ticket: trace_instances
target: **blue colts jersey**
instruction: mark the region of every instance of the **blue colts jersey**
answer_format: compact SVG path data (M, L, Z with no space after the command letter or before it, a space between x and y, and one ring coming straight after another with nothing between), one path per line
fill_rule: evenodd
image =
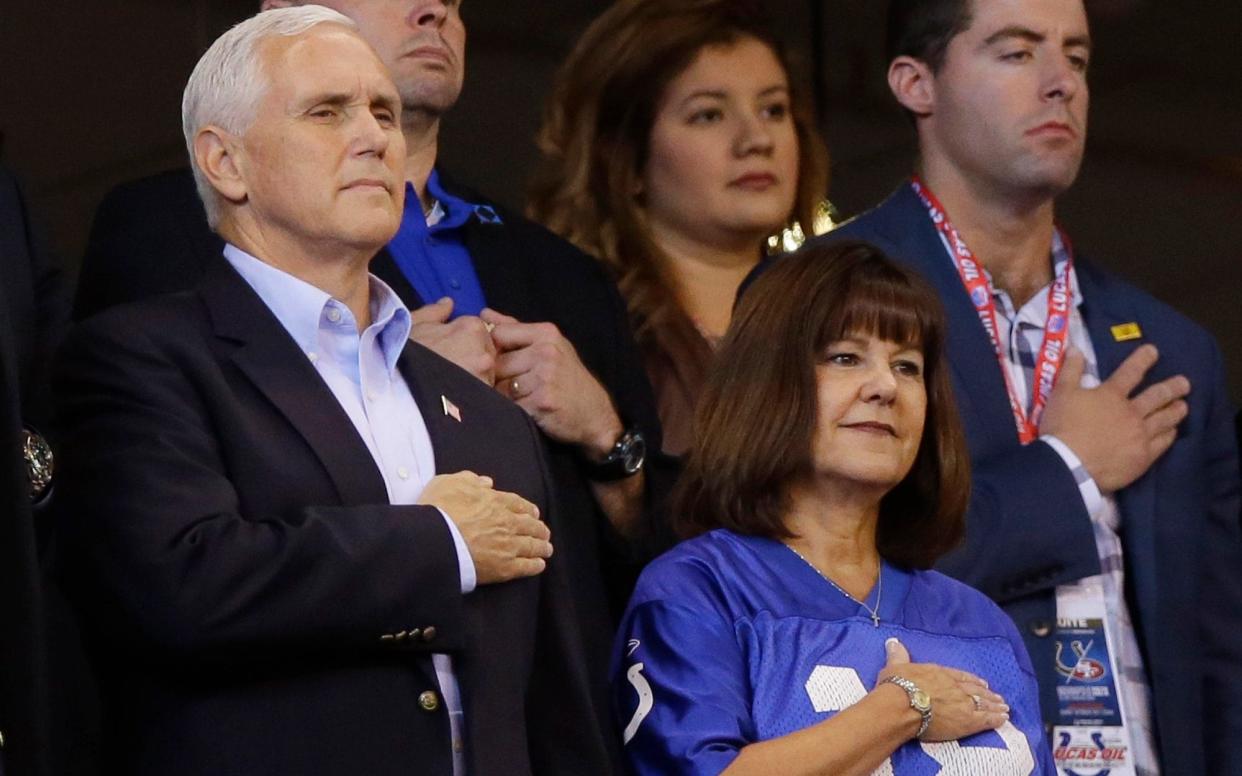
M1025 776L1055 773L1040 721L1036 683L1027 654L1010 619L981 593L935 572L908 572L884 564L878 628L865 608L845 597L784 545L771 540L716 531L681 545L656 561L643 573L621 627L613 683L618 719L624 723L625 752L637 774L719 774L746 744L779 737L818 723L864 698L886 661L885 640L895 636L907 647L912 660L959 668L983 677L1011 705L1011 720L1001 728L943 744L908 741L875 772L897 776Z

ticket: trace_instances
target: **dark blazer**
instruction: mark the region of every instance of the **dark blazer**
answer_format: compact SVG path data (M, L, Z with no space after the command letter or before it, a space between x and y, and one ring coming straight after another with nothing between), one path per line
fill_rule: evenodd
M109 736L104 762L116 774L451 774L449 723L430 655L451 653L463 695L470 774L606 773L607 759L602 731L592 724L587 681L563 564L554 557L543 576L480 588L462 597L453 541L441 515L431 506L389 506L384 481L344 410L272 313L225 261L213 264L196 290L121 307L94 318L71 334L56 371L56 399L68 430L61 494L71 508L62 526L74 561L76 587L101 648ZM439 473L471 469L538 504L555 532L558 526L539 434L521 410L458 368L411 342L399 364L427 424ZM444 397L459 409L460 421L444 411Z
M5 173L0 182L0 267L5 279L0 284L0 526L0 729L6 740L0 752L0 773L46 774L49 727L48 678L42 587L27 476L20 450L20 432L33 409L24 407L23 386L33 389L31 368L46 352L38 321L41 316L39 288L45 268L38 265L46 256L32 246L25 205L14 181Z
M48 390L48 364L69 316L68 286L31 223L27 205L13 177L0 168L0 735L0 774L21 776L88 772L90 756L83 751L89 737L90 715L96 708L76 628L58 590L46 576L53 559L51 510L53 503L51 492L32 507L24 460L20 452L20 432L24 425L56 443Z
M1242 539L1239 535L1239 465L1221 353L1208 333L1166 305L1076 255L1075 266L1084 302L1081 309L1104 379L1143 342L1155 343L1161 354L1145 385L1181 373L1191 381L1190 410L1172 447L1139 480L1116 494L1122 517L1127 594L1150 679L1161 762L1164 776L1242 773L1242 761L1233 749L1242 738ZM921 202L905 185L879 206L818 240L863 239L922 273L939 293L949 320L947 348L956 396L971 453L974 481L964 546L941 561L940 569L982 590L1002 605L1019 626L1041 682L1041 705L1048 720L1056 709L1051 628L1055 620L1055 586L1099 573L1100 568L1092 529L1075 481L1057 453L1044 443L1020 445L993 348ZM1121 323L1138 323L1143 338L1117 343L1109 328Z
M651 452L661 450L660 428L655 401L630 331L624 302L598 262L542 227L442 178L445 188L470 202L493 205L503 220L498 224L469 221L464 238L489 306L526 322L551 321L570 340L584 363L606 387L623 422L642 429ZM223 241L209 229L188 168L124 184L108 194L97 211L81 271L74 315L78 320L115 304L191 287L212 266L222 261ZM643 562L675 542L661 506L677 474L675 464L660 456L649 456L643 541L621 542L596 504L577 450L549 441L549 463L565 523L557 543L568 562L575 598L581 615L598 707L605 715L610 707L607 681L613 634ZM412 309L424 303L385 249L372 262L372 271L389 283Z

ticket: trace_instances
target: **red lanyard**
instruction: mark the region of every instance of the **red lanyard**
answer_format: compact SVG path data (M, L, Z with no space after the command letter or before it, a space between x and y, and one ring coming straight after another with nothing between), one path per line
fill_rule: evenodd
M915 175L910 184L927 209L933 223L948 245L964 286L994 349L1004 380L1020 441L1025 445L1038 438L1039 422L1055 383L1068 348L1069 320L1072 298L1069 280L1073 259L1068 241L1062 238L1068 257L1056 275L1048 296L1048 309L1043 338L1035 365L1032 409L1028 418L1023 402L1016 392L1010 377L1005 349L1000 341L992 286L985 273L957 230L952 225L945 210L925 183Z

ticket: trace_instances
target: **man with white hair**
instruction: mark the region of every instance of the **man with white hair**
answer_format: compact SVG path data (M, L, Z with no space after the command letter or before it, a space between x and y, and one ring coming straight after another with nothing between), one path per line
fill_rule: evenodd
M412 317L389 286L367 272L370 259L401 224L405 154L401 99L384 66L346 16L313 6L264 12L227 32L203 56L186 86L182 117L195 175L212 225L226 243L223 257L192 291L117 308L86 323L69 338L56 376L57 402L69 432L63 464L64 532L80 602L95 635L110 732L104 770L119 774L451 774L604 773L608 767L602 733L595 724L563 567L553 556L548 523L555 523L539 432L523 412L470 375L408 339Z
M527 411L549 442L549 466L565 520L558 546L568 565L576 606L582 616L597 704L607 720L607 678L612 636L641 562L673 540L659 508L675 474L660 455L643 457L643 451L662 449L655 401L630 330L624 302L600 264L540 226L452 182L439 168L441 120L457 103L466 69L466 27L458 0L316 0L349 16L390 70L402 103L402 131L407 144L403 172L407 192L401 228L372 261L372 271L390 285L413 312L412 338L477 376ZM221 242L208 227L187 171L175 171L124 184L110 193L99 207L80 273L75 315L80 319L113 305L187 287L220 260ZM305 4L300 0L263 0L263 8Z

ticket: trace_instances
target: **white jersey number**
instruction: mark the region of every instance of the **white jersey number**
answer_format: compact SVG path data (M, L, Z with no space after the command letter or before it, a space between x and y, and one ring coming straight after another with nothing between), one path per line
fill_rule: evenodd
M939 776L968 776L987 773L996 776L1030 776L1035 770L1035 761L1026 737L1007 720L997 731L1006 745L1005 749L963 746L956 741L934 743L920 742L923 751L940 765ZM852 668L820 665L816 667L804 686L816 712L838 712L865 698L866 690L856 670ZM891 760L886 759L871 776L895 776Z
M652 710L654 698L650 684L642 674L644 664L640 662L634 664L627 670L626 677L637 693L639 701L636 709L623 734L623 744L628 744L637 732L640 725Z

